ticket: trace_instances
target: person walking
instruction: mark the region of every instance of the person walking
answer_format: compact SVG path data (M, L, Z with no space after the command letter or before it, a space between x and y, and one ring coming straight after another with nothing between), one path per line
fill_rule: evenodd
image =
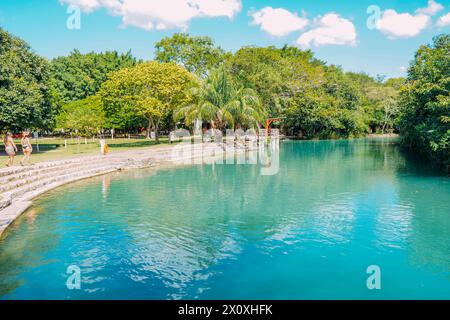
M9 131L4 138L5 151L7 155L9 158L7 163L6 164L7 167L12 166L14 161L14 158L18 150L15 144L11 133Z
M31 154L33 150L31 142L28 136L29 136L29 132L25 131L22 134L22 136L21 143L24 156L20 163L23 167L26 161L28 164L30 164L30 160Z

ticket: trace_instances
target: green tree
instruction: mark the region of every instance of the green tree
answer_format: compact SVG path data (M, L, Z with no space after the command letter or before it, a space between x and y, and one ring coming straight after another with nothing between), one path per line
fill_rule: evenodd
M269 116L278 116L282 113L287 101L296 92L303 90L308 86L318 86L317 80L323 74L322 63L318 60L314 58L312 52L299 50L298 48L286 46L280 49L271 46L266 48L258 47L245 47L238 50L234 56L227 61L227 66L233 76L245 87L251 88L255 90L260 98L263 105Z
M68 130L73 132L76 131L83 136L94 135L100 132L103 127L104 129L105 121L105 116L99 97L93 96L82 100L71 102L63 106L59 115L58 114L56 124L57 128Z
M158 134L161 122L167 115L172 113L174 109L187 104L191 101L190 89L196 85L196 78L180 66L173 63L161 63L154 61L153 62L143 63L131 68L126 68L111 74L109 79L103 84L99 93L110 126L116 128L122 128L134 118L139 117L146 119L147 123L147 134L150 138L150 133L153 129L156 134L156 138L158 141Z
M224 68L219 68L211 73L203 82L201 86L193 89L193 95L196 99L195 103L178 109L175 114L175 119L179 120L184 118L187 125L193 124L195 120L199 120L209 122L213 128L222 130L228 127L251 128L256 127L264 118L265 114L258 97L256 93L253 89L243 87L234 81Z
M167 37L156 43L156 60L163 63L173 62L185 67L188 71L201 77L205 77L209 71L219 66L223 63L227 56L227 55L222 48L215 46L214 41L209 37L193 37L186 33L176 33L171 37Z
M424 45L419 48L409 69L407 81L401 92L400 102L401 110L400 130L402 139L402 144L406 147L433 160L437 163L444 165L449 171L450 167L450 56L450 35L446 34L434 38L432 45Z
M139 62L128 52L125 54L120 54L115 51L102 53L93 53L81 54L78 50L74 50L70 55L56 58L51 63L52 85L57 93L61 104L84 99L97 93L102 83L107 80L108 74L126 67L132 67Z
M28 44L22 40L12 35L0 28L0 131L6 129L12 130L35 129L40 128L44 129L52 127L55 114L52 104L53 94L49 87L49 72L48 74L49 63L44 59L33 53Z
M243 86L255 90L260 98L261 102L270 117L279 115L281 101L284 97L283 93L285 84L281 68L283 68L283 58L279 50L273 47L264 48L248 47L239 49L236 53L227 63L227 67L233 77Z
M383 117L381 129L382 134L386 133L386 131L393 128L395 123L395 119L398 115L399 111L399 106L398 99L399 91L392 87L384 86L383 95L384 98L381 104L383 109Z
M283 128L289 134L307 137L342 137L362 134L367 127L361 114L362 110L359 104L359 92L354 84L341 69L335 66L326 66L322 61L315 59L311 51L303 51L297 48L286 46L280 49L274 47L262 48L249 47L241 49L228 61L227 66L233 75L245 86L254 89L261 98L264 109L268 115L275 116L284 115Z
M345 74L351 83L352 82L356 89L358 94L358 104L362 110L361 113L365 123L370 128L369 131L373 133L380 132L384 133L389 130L392 131L396 129L396 124L399 112L398 101L398 97L401 86L405 83L405 78L392 78L385 81L380 79L375 79L364 73L357 73L349 72Z

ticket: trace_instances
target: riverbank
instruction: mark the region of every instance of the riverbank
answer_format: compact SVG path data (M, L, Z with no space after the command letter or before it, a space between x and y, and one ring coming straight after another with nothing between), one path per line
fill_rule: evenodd
M42 138L37 143L35 139L32 140L34 150L31 159L32 164L36 165L41 163L72 159L98 155L100 147L98 140L86 139L83 138L78 141L73 139ZM144 150L150 148L156 149L170 146L169 141L167 137L161 137L159 144L150 139L123 138L106 140L111 154L127 152L133 152L137 150ZM7 167L5 165L7 159L2 146L0 146L0 170ZM387 138L398 137L398 134L369 134L367 138ZM19 152L15 159L15 164L18 165L23 156L19 141L15 141L19 148ZM280 135L280 139L301 140L306 140L295 137L284 136Z
M304 141L313 140L348 140L364 138L395 138L399 137L399 134L393 133L389 133L387 134L368 134L364 136L360 136L352 138L335 138L325 139L313 138L309 138L294 136L279 136L285 139L294 140L300 140Z
M447 177L427 172L427 163L417 165L407 160L397 144L385 139L355 139L306 142L286 141L281 144L279 155L280 170L277 175L263 176L260 172L261 166L241 165L189 166L166 170L153 169L131 170L86 180L59 188L35 199L32 206L8 228L0 244L0 299L229 299L405 299L449 299L450 285L448 279L450 243L449 223L450 201L450 181ZM364 290L366 269L374 264L383 267L387 290ZM78 266L83 277L82 290L67 290L67 266Z
M25 167L18 166L0 169L0 238L12 222L31 206L33 199L42 194L63 185L76 181L123 170L154 167L159 168L184 164L217 150L217 144L200 144L188 149L188 153L177 150L177 145L152 147L135 149L112 153L106 156L98 155L80 156L62 160L45 162Z
M75 139L47 138L41 138L38 140L32 138L33 152L30 162L37 164L44 162L63 160L98 155L100 148L98 139L90 139L80 138L79 140ZM114 153L126 151L143 149L151 147L156 148L168 146L169 142L167 137L162 137L158 144L154 139L132 138L124 138L106 139L110 153ZM6 158L3 145L0 145L0 169L5 168ZM18 165L23 156L19 140L15 141L19 150L14 163Z
M399 137L399 134L391 133L387 133L389 134L370 134L366 137L371 138L395 138Z
M42 194L63 185L80 180L123 170L153 167L160 168L174 165L190 159L194 159L196 154L184 155L184 159L173 152L177 145L166 145L162 144L149 147L130 148L123 151L115 150L107 156L98 155L98 152L91 151L86 154L79 154L52 161L47 161L24 167L18 166L0 169L0 237L12 222L31 206L33 199ZM370 135L369 138L390 138L398 136L390 134L388 135ZM218 145L212 145L208 147L204 144L197 146L208 153L208 148L215 149Z

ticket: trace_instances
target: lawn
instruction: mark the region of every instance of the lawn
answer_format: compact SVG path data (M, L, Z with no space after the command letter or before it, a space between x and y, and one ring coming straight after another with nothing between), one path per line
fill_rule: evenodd
M31 159L31 163L36 163L57 160L82 156L100 154L100 146L98 138L94 140L90 139L85 140L84 138L78 139L67 139L67 147L64 139L46 138L41 138L38 140L32 138L33 152ZM162 136L158 145L154 139L106 139L111 154L112 153L129 149L143 148L153 146L160 146L168 144L168 139ZM4 168L7 160L3 144L0 147L0 168ZM15 165L18 165L23 155L19 140L15 141L19 151L15 159Z

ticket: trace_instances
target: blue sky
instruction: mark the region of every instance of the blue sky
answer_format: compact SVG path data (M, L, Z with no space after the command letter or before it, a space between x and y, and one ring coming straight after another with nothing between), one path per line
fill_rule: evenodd
M152 59L155 42L176 32L186 31L193 35L209 35L225 49L234 51L245 45L269 46L289 44L311 49L317 57L330 63L340 65L347 71L363 71L373 75L381 74L392 77L405 75L404 70L413 58L414 53L421 44L429 43L435 35L450 32L450 0L399 0L395 1L375 0L271 0L104 0L0 0L0 26L27 41L37 53L49 58L67 54L75 48L83 52L113 50L124 52L130 49L135 56L144 59ZM66 28L69 15L66 11L69 5L77 5L81 11L81 28L72 30ZM381 12L370 30L367 26L367 8L371 5L377 5Z

